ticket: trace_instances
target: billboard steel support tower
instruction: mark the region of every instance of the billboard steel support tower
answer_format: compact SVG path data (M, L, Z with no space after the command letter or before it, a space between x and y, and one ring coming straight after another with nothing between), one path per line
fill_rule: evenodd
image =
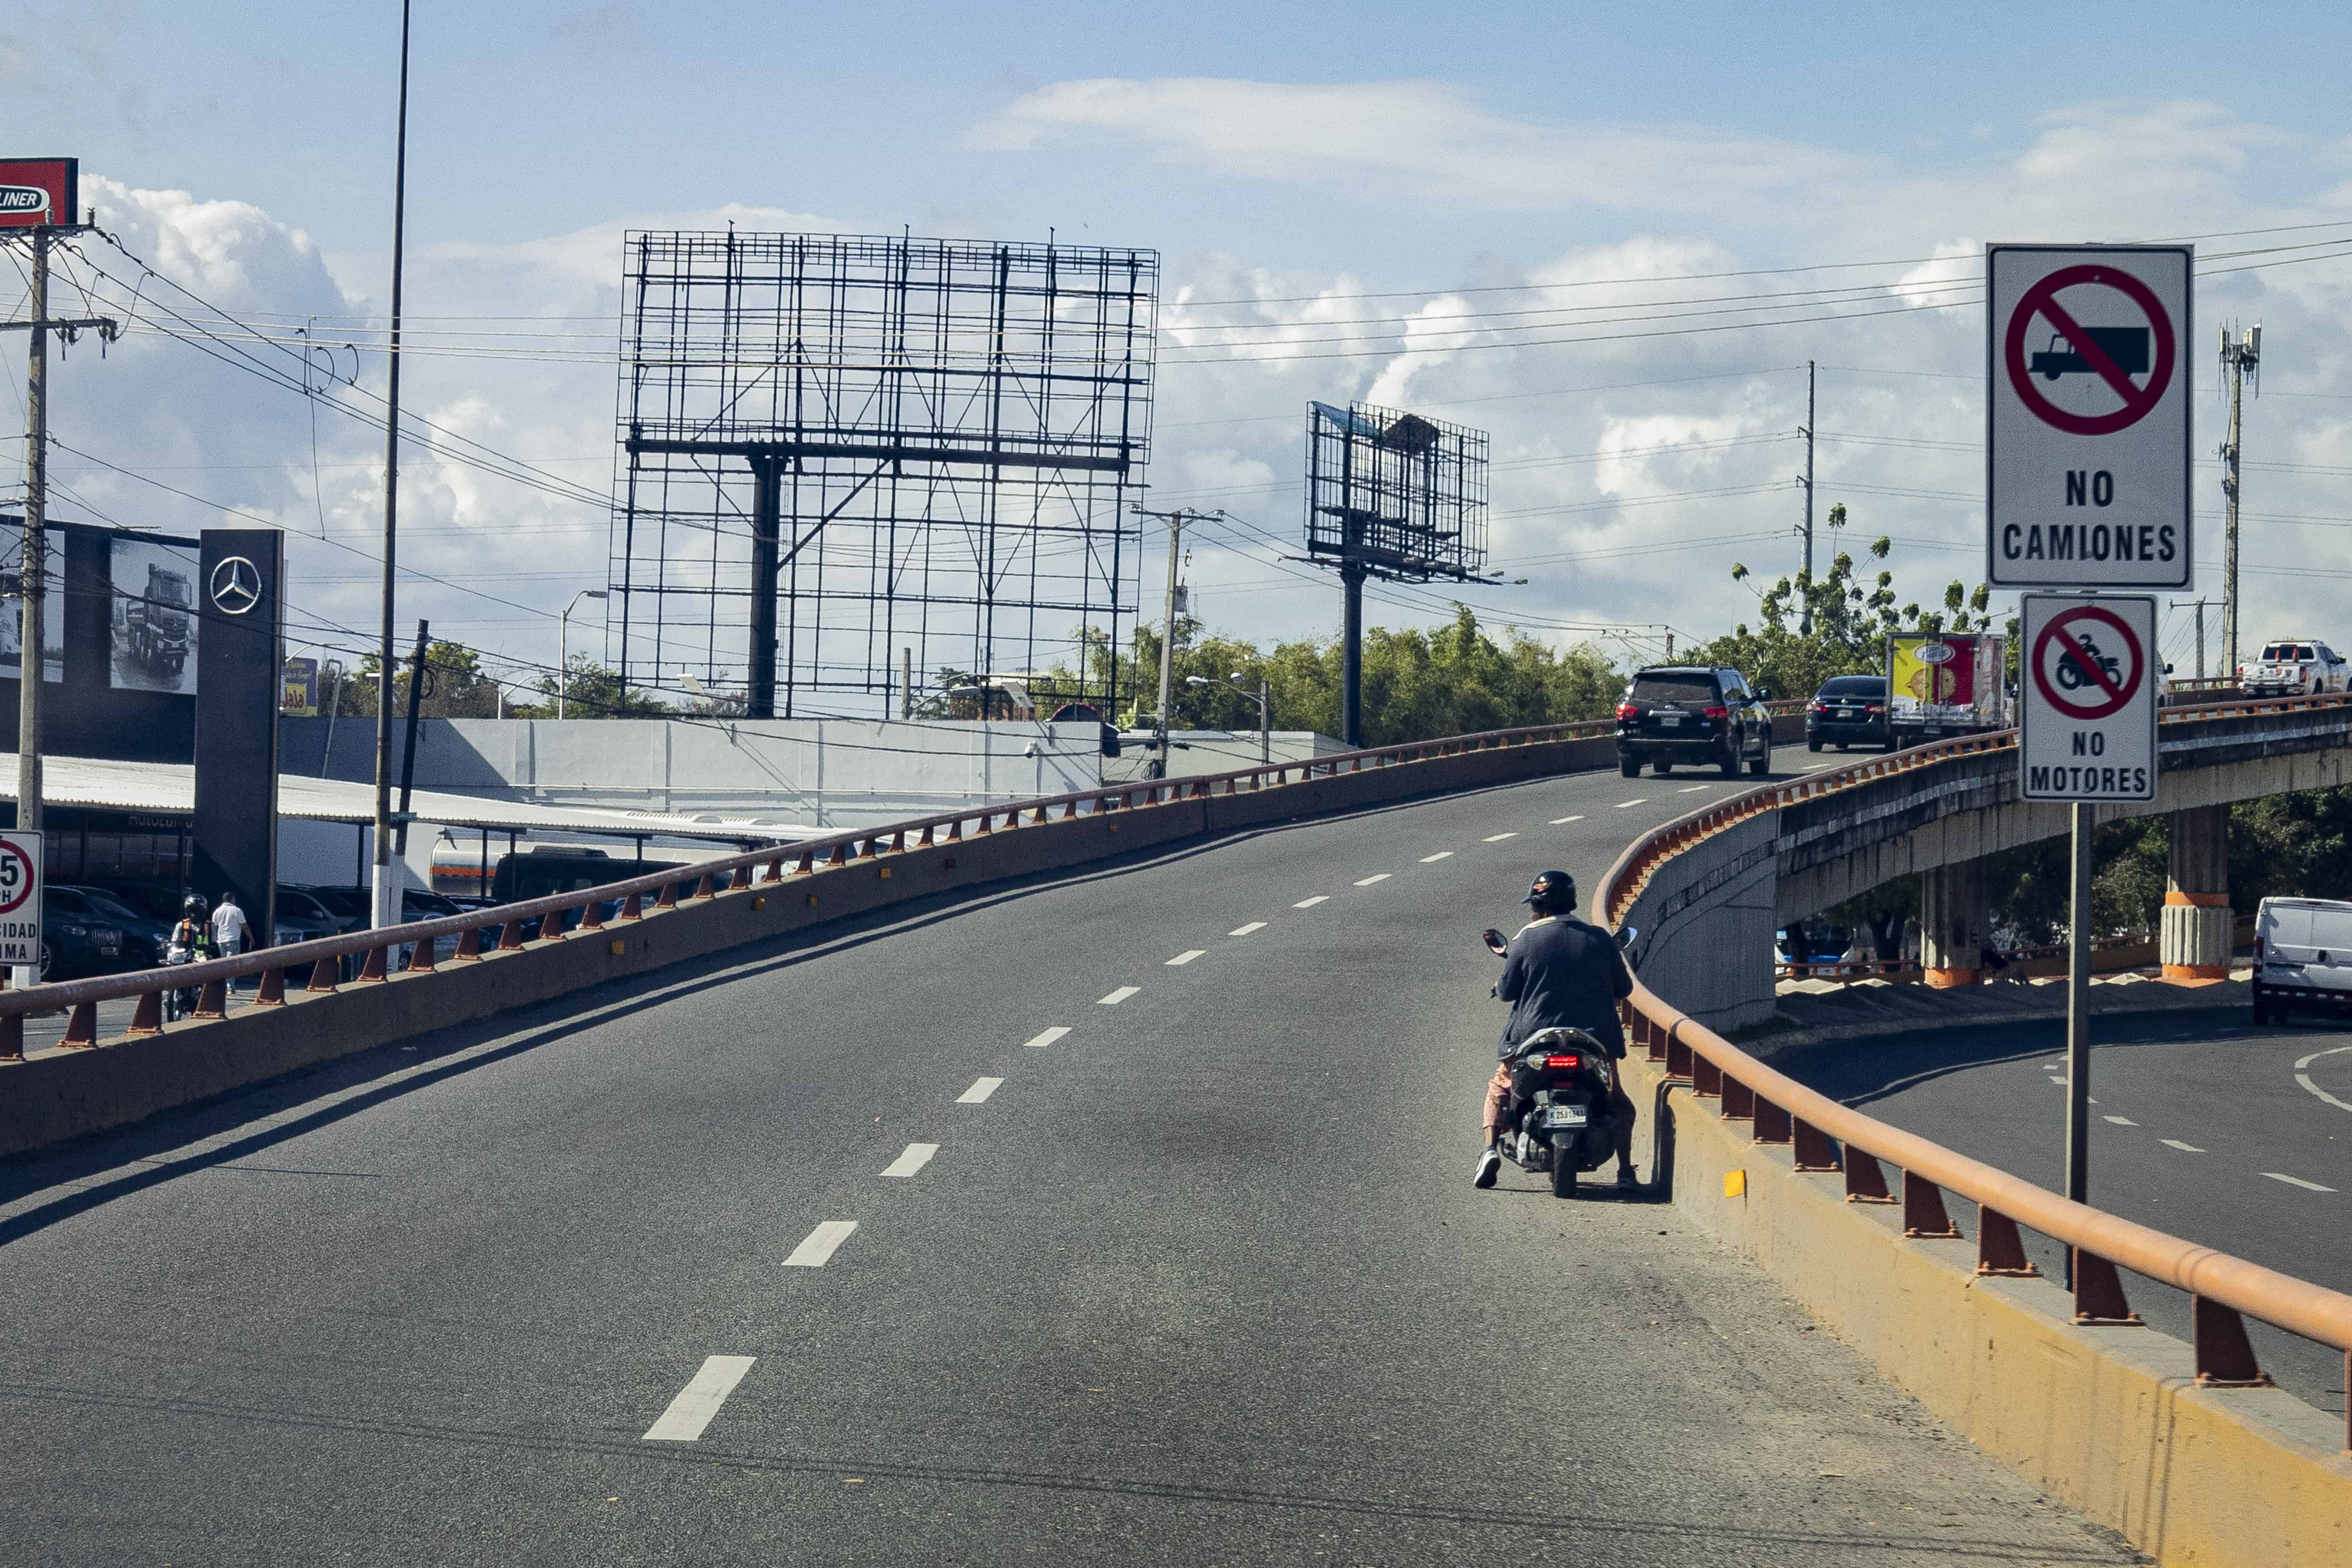
M1360 403L1345 408L1312 402L1307 414L1306 535L1309 558L1336 566L1344 586L1341 740L1353 748L1364 745L1360 720L1362 586L1369 578L1413 583L1478 580L1486 557L1488 437L1483 432Z
M1148 457L1159 264L1151 250L902 237L727 232L632 232L625 238L618 479L609 572L621 679L647 685L697 666L712 687L737 682L751 717L846 711L880 718L909 710L902 672L911 647L916 679L1063 669L1065 692L1111 708L1115 661L1090 658L1088 633L1115 646L1139 599L1139 521L1130 513Z

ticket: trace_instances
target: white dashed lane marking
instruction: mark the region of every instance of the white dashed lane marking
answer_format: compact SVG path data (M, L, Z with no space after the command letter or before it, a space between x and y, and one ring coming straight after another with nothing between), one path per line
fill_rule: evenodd
M1354 885L1358 887L1368 887L1388 879L1391 875L1388 873L1380 873L1356 881Z
M2197 1146L2191 1145L2179 1140L2167 1138L2159 1141L2163 1143L2180 1152L2203 1153L2208 1151Z
M1250 921L1228 932L1229 937L1237 937L1245 936L1265 928L1267 922L1262 921Z
M1004 1080L1000 1077L981 1077L957 1100L958 1104L981 1104L987 1100Z
M2336 1189L2282 1173L2265 1171L2263 1174L2271 1179L2305 1190L2321 1193L2334 1193Z
M1303 910L1311 908L1328 900L1329 895L1317 895L1295 903L1292 908Z
M2126 1118L2116 1115L2106 1115L2102 1119L2110 1123L2125 1127L2137 1126L2136 1122Z
M1685 786L1678 790L1677 793L1694 793L1706 789L1708 785L1701 784L1697 785Z
M940 1145L936 1143L918 1142L908 1144L903 1153L880 1173L884 1178L909 1178L919 1173L938 1152Z
M785 1267L821 1268L857 1227L856 1221L832 1220L819 1223L784 1261Z
M1204 955L1205 950L1188 950L1164 962L1167 966L1181 966L1189 963L1199 957Z
M1584 819L1582 814L1579 814L1550 820L1550 825L1555 826L1566 825Z
M1098 1000L1097 1005L1117 1005L1139 992L1139 987L1133 985L1127 985L1119 987Z
M1430 864L1452 857L1454 852L1451 851L1442 851L1432 855L1421 858L1420 863Z
M1500 842L1517 836L1517 831L1501 833L1485 837L1481 842L1491 843Z
M1646 803L1647 797L1637 797L1616 804L1615 809L1622 809Z
M1055 1026L1046 1029L1024 1042L1026 1047L1046 1047L1072 1032L1070 1026Z
M755 1356L714 1355L707 1357L700 1369L643 1436L645 1441L696 1442L726 1399L755 1363Z

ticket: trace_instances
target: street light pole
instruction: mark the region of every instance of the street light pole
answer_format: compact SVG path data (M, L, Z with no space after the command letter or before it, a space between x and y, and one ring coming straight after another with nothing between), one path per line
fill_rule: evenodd
M558 719L567 718L566 700L569 681L568 651L568 618L583 599L606 600L609 596L607 590L583 590L576 594L559 617Z
M394 667L395 563L404 213L405 151L409 71L410 4L403 0L396 141L394 223L391 282L383 563L380 626L372 926L379 929L399 923L402 901L391 862L392 839L391 778L393 719L392 679Z

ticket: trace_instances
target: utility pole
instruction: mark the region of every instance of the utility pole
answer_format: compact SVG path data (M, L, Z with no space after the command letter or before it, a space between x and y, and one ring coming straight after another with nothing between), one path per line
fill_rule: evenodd
M405 858L422 696L426 680L429 622L421 618L417 624L416 643L408 685L406 719L401 773L398 821L395 830L394 854Z
M2223 616L2224 674L2233 681L2239 678L2241 601L2239 583L2242 385L2250 370L2258 378L2263 327L2258 323L2245 330L2233 343L2229 325L2221 327L2220 352L2222 368L2231 382L2228 435L2220 453L2225 467L2223 484L2226 504Z
M1223 513L1203 514L1186 508L1167 511L1150 511L1138 505L1136 515L1163 521L1169 527L1170 538L1165 604L1165 626L1160 653L1157 726L1158 757L1153 778L1168 777L1171 721L1173 689L1173 652L1176 640L1181 530L1187 521L1205 521Z
M392 265L384 512L379 650L372 927L381 929L400 923L402 900L392 862L391 758L393 722L392 672L395 665L394 642L396 508L398 467L405 157L409 68L410 3L403 0L396 142L394 226Z
M1806 443L1805 472L1801 481L1804 491L1803 547L1801 583L1809 589L1812 578L1814 557L1814 474L1815 363L1808 360L1808 408L1806 423L1802 429ZM1810 635L1812 628L1809 593L1801 600L1800 634Z
M900 719L910 721L914 716L914 703L911 646L904 646L901 650L900 671L901 698L900 706Z
M2210 601L2201 597L2187 603L2195 611L2195 659L2196 678L2201 681L2207 675L2205 610ZM2184 601L2169 601L2172 608L2183 607Z
M46 451L47 437L47 347L52 331L72 342L82 329L96 329L108 342L119 335L119 324L110 318L49 319L48 312L49 258L56 237L82 232L90 226L72 224L69 210L63 224L34 226L30 230L32 255L28 320L2 325L28 331L26 471L22 552L18 569L22 616L19 660L18 759L16 826L21 832L38 832L43 827L43 700L47 551L46 538ZM38 966L17 966L10 982L20 988L39 983Z

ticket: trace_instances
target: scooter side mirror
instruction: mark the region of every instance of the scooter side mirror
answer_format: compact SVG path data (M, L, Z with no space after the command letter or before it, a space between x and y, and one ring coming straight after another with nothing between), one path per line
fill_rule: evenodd
M1630 925L1620 926L1616 933L1615 940L1621 951L1629 950L1639 935L1639 928Z

